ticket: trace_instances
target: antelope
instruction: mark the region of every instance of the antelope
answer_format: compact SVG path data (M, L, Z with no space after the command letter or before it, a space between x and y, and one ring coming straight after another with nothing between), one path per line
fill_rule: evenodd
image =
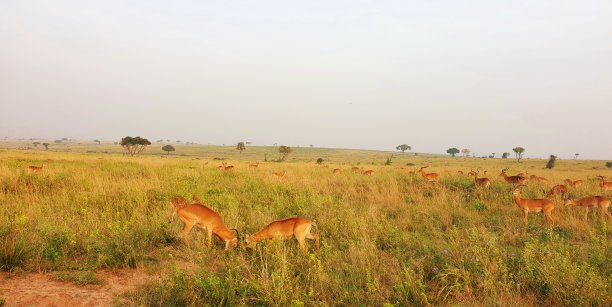
M335 168L337 169L333 169L332 174L333 172L333 175L339 174L341 173L341 169Z
M531 175L529 178L530 180L537 181L541 183L548 183L548 180L544 177L537 176L535 175Z
M435 173L425 173L423 170L423 169L429 167L427 166L425 167L421 167L419 170L419 171L425 180L425 181L430 182L438 182L439 180L439 174Z
M38 166L28 166L28 173L38 173L42 172L44 165L44 163L42 163L40 167Z
M239 235L237 230L232 229L237 234L235 234L226 227L218 213L204 205L199 203L199 199L194 196L193 199L197 203L185 204L185 200L182 196L177 196L174 201L171 201L171 222L176 215L184 222L184 226L180 235L183 240L186 241L186 237L193 227L197 225L202 228L206 228L208 237L208 246L212 245L212 238L213 234L225 242L225 250L230 250L238 245L238 239Z
M251 236L247 235L245 237L245 243L251 247L263 240L270 239L289 239L292 235L296 238L303 251L307 253L308 252L308 248L304 239L309 239L314 240L317 252L319 251L320 243L318 234L313 234L311 231L313 226L317 227L316 224L309 220L298 217L294 217L272 222L262 229Z
M548 199L522 199L520 193L519 186L513 190L513 198L518 207L522 209L525 223L529 222L528 221L528 212L532 211L536 212L543 211L544 215L544 223L548 219L554 226L554 221L551 215L551 213L554 208L554 202Z
M513 176L508 176L505 172L509 169L503 169L500 174L499 176L502 176L505 180L507 182L514 185L522 185L526 182L527 178L519 175Z
M353 168L352 166L352 171L354 172L358 172L362 171L362 168L361 168L354 166Z
M272 176L273 175L278 178L280 178L284 177L285 173L285 171L281 172L272 172Z
M610 205L610 200L604 197L600 196L591 196L580 199L567 199L564 204L567 205L573 205L583 207L585 208L584 220L586 221L588 218L588 213L590 208L595 207L599 207L602 211L602 212L608 219L612 215L608 212L608 208Z
M597 175L599 176L596 177L598 177L600 181L599 184L600 188L601 188L605 191L611 191L612 189L612 181L606 181L604 176Z
M374 170L370 170L372 169L364 171L363 170L363 174L368 176L372 176L372 175L374 172Z
M232 165L227 165L227 163L225 162L222 163L223 170L228 171L230 171L234 169L234 166Z
M584 182L583 180L579 180L573 181L570 179L565 179L565 181L568 185L573 187L575 188L584 184Z
M556 195L560 195L564 197L566 197L568 192L568 190L566 186L561 184L553 187L547 194L547 198L553 197Z
M255 169L258 168L259 162L254 163L256 164L249 164L249 168Z
M490 187L490 180L487 178L479 178L479 169L478 172L475 172L471 171L471 173L474 173L474 177L475 185L477 186L481 186L487 189Z
M464 175L464 172L460 170L458 172L459 175Z

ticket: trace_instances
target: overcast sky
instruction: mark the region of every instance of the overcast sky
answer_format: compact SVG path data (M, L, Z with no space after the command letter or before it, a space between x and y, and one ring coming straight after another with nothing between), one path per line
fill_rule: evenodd
M417 152L444 153L448 147L468 148L480 155L508 151L517 146L525 147L527 157L547 157L550 153L569 159L577 151L583 158L612 159L612 0L548 1L441 1L252 1L0 1L0 137L32 137L118 140L126 135L220 144L248 141L252 143L393 150L398 144L407 143Z

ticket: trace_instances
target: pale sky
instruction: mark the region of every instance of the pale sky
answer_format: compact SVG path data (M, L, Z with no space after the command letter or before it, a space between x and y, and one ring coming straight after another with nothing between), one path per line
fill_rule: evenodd
M576 151L581 158L612 159L612 139L609 135L612 111L612 1L491 1L430 0L426 1L102 1L0 1L0 137L28 137L118 140L127 135L225 145L247 140L258 146L272 144L393 150L398 144L407 143L417 152L444 153L448 147L467 148L480 155L506 152L519 145L526 148L526 157L546 157L551 154L570 159Z

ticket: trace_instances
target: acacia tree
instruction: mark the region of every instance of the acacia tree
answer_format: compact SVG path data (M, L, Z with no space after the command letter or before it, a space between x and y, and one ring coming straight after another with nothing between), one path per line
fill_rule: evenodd
M41 143L39 142L33 142L32 144L36 147Z
M171 151L175 151L175 148L171 145L166 145L162 147L162 150L167 152L168 155Z
M240 153L240 156L245 149L246 151L246 147L244 142L238 142L237 144L236 151L237 149Z
M406 150L411 150L411 146L410 146L406 144L401 144L396 147L396 150L401 150L403 154Z
M95 139L94 141L96 144L97 142L99 146L101 143L101 141L97 139Z
M467 157L471 151L468 149L462 149L461 152L464 156L465 157Z
M45 150L48 150L48 148L50 144L51 143L46 142L41 144L45 147Z
M524 148L520 147L516 147L512 149L515 153L515 154L516 157L519 163L522 158L523 158L523 154L525 150Z
M130 156L135 156L133 155L138 154L143 151L146 147L146 146L151 145L151 143L148 139L144 138L139 137L141 136L133 137L127 136L121 139L120 145L125 148Z
M579 155L581 155L579 153L575 153L575 155L574 159L577 160Z
M557 157L558 156L552 155L550 155L550 158L546 165L547 170L548 169L550 169L554 168Z
M505 151L502 155L502 159L507 159L510 155L510 153L506 152Z
M293 152L293 150L288 146L281 145L279 148L279 161L284 161L289 154Z
M455 148L450 148L445 151L453 157L455 157L456 154L460 153L459 149Z

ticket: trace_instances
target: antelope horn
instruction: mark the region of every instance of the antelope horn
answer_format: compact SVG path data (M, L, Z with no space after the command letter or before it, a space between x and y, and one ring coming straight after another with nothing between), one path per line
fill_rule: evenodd
M236 233L236 238L237 236L238 241L241 241L241 237L239 231L235 228L230 229Z

